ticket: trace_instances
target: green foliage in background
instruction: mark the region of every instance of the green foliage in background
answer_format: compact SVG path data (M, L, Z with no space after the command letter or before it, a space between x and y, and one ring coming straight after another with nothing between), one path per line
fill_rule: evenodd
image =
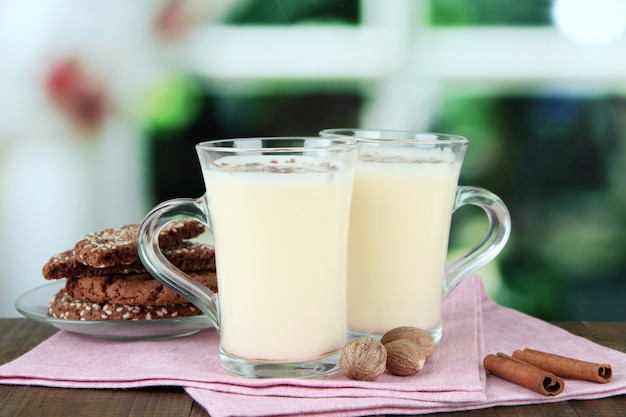
M149 131L168 130L178 129L189 124L197 115L201 106L202 94L202 88L198 82L193 78L182 75L174 75L161 80L146 92L142 99L141 112L140 117L142 125Z
M358 24L359 18L359 0L354 0L252 0L241 2L239 7L235 8L226 19L228 24L265 25L281 25L298 24L314 22L337 22L345 24Z
M594 98L537 96L533 97L449 97L443 104L432 129L467 136L470 142L460 180L462 184L482 186L491 190L503 198L511 213L513 228L510 241L498 260L503 285L495 296L497 301L542 318L556 320L626 320L626 307L622 301L626 290L626 199L622 198L626 176L626 133L622 122L626 106L622 99L607 97ZM484 232L484 228L474 230L474 237L469 237L466 232L476 222L485 222L481 212L456 213L451 239L451 247L474 245Z
M543 26L552 24L549 12L553 0L520 0L516 1L498 0L430 0L430 20L432 25L440 26Z

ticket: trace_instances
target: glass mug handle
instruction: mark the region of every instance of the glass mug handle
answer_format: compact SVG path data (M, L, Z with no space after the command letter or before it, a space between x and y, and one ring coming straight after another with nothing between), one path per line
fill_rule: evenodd
M208 210L203 197L197 199L181 198L165 201L157 206L145 217L140 226L137 245L139 257L150 274L178 294L188 300L202 311L209 319L218 331L220 326L217 295L205 286L195 280L170 263L160 250L158 243L159 232L168 222L185 218L189 218L199 221L208 227Z
M509 212L506 206L498 196L483 188L468 186L458 186L456 195L453 212L466 205L472 205L477 206L484 210L488 217L488 229L482 240L474 247L457 259L451 262L446 268L443 292L445 297L465 279L490 262L501 252L508 240L511 232L511 221Z

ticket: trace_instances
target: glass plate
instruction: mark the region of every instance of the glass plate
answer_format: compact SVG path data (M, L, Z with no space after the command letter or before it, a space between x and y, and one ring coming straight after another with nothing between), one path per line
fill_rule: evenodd
M213 327L209 320L205 315L178 318L172 318L152 320L140 320L136 321L126 320L96 321L88 321L61 319L48 316L48 303L57 292L65 286L65 280L61 280L32 289L18 298L15 305L16 309L23 315L28 318L51 325L62 330L108 339L129 340L149 340L164 339L187 336L196 333L201 330Z

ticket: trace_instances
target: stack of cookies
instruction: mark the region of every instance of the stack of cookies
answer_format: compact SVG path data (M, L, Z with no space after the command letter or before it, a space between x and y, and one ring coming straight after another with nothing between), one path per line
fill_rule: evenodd
M130 224L89 234L77 242L73 248L51 257L42 270L43 277L50 280L66 279L65 287L56 294L49 303L49 313L52 317L73 320L145 320L191 316L203 314L199 309L149 275L138 257L137 246L138 224ZM159 245L166 258L174 265L214 291L218 291L213 247L190 240L204 233L204 225L192 220L178 220L165 225L159 236Z

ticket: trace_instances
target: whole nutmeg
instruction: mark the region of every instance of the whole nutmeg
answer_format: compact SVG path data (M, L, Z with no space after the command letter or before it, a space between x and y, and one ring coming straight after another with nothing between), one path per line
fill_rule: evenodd
M412 375L418 372L423 368L426 358L423 352L413 341L405 339L397 339L384 345L387 352L386 368L391 374L399 376L407 376Z
M340 361L340 367L343 373L350 379L362 381L373 381L385 372L387 361L387 352L382 343L371 337L366 336L353 339L346 343L343 348Z
M433 355L435 343L431 335L426 331L417 327L403 326L392 329L384 334L381 339L381 343L385 345L395 340L402 339L407 339L413 341L423 352L427 360Z

